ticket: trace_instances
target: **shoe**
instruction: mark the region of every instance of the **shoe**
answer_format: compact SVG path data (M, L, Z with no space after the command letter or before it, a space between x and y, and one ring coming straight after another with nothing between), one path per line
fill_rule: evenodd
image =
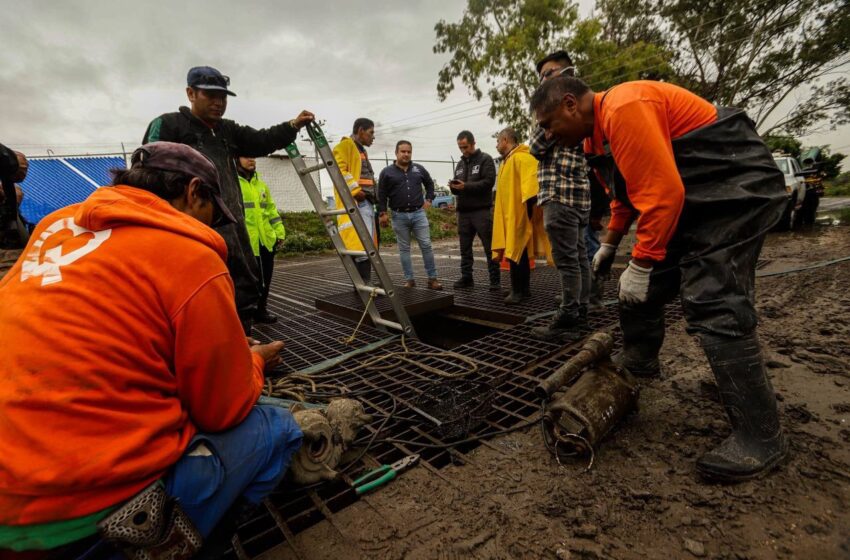
M571 313L559 307L551 321L548 325L531 329L532 336L540 340L549 341L571 341L581 339L581 330L587 330L586 318L584 322L578 312Z
M453 288L458 289L466 288L470 288L474 286L474 280L470 277L462 277L453 283Z
M614 364L626 370L635 377L646 379L659 378L661 374L660 369L660 364L657 356L647 359L642 356L647 354L634 346L628 346L613 355L611 359Z
M403 287L408 288L415 288L416 286L415 280L411 279L409 280L405 280Z
M701 342L716 380L721 399L732 428L732 433L721 444L698 459L696 466L698 473L706 479L723 482L738 482L764 476L784 460L788 452L788 442L780 425L775 394L766 372L757 336L753 333L742 337L730 337L718 335L701 335Z
M508 305L513 305L518 304L527 299L528 299L529 295L527 295L522 292L518 292L511 290L509 294L504 298L504 303Z
M258 309L254 316L254 323L265 324L271 324L277 322L278 318L274 315L269 313L266 309Z
M595 294L592 294L589 301L589 310L596 312L604 310L604 303L601 297Z
M490 283L489 286L488 290L494 292L501 291L501 284L498 282L494 283Z
M433 290L438 291L442 291L443 287L441 283L439 282L437 278L429 278L427 284L427 288Z

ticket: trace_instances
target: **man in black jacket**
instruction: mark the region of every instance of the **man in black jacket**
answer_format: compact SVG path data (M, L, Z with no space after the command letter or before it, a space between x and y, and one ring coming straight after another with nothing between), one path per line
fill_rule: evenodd
M19 249L25 247L28 237L27 233L19 217L18 211L19 201L18 190L15 183L23 181L27 174L28 162L23 154L0 144L0 182L2 182L2 190L0 190L0 249Z
M456 205L461 256L461 278L453 284L454 288L465 288L473 286L473 242L476 234L482 242L489 273L490 290L496 291L500 290L500 278L499 263L492 261L491 254L492 220L491 212L493 197L492 193L496 178L496 169L492 157L476 148L473 134L465 129L458 134L457 143L462 155L460 162L456 165L454 178L449 185L452 192L457 198Z
M238 222L219 225L214 224L216 231L225 239L228 251L227 266L235 286L236 307L246 333L250 334L251 325L261 293L262 283L244 222L244 211L235 161L237 157L252 157L265 156L292 143L301 127L315 119L312 113L303 110L295 119L265 129L257 130L223 118L227 105L227 97L236 95L228 89L231 80L212 67L193 67L188 71L186 92L192 108L180 107L178 112L163 114L150 123L144 136L143 144L158 141L169 141L190 145L211 159L218 169L223 199Z

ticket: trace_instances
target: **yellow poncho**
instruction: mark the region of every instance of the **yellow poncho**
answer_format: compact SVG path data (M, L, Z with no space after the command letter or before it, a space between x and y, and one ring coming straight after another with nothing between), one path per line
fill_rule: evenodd
M537 178L538 161L529 153L528 145L522 144L511 151L502 163L498 173L491 248L494 258L498 258L499 252L504 251L504 257L516 263L520 261L524 250L528 250L529 259L545 257L551 263L551 248L543 226L542 208L535 207L531 219L528 218L526 201L538 195L539 189Z
M353 196L361 191L359 184L362 166L360 153L354 141L348 137L343 137L333 150L336 162ZM337 219L338 231L347 249L352 250L365 250L348 215L339 215ZM371 203L363 202L358 204L369 228L369 222L374 220L374 213L363 211L372 208ZM334 194L337 209L342 209L344 206L335 189ZM373 240L377 245L377 236L373 233ZM375 230L372 225L370 231Z

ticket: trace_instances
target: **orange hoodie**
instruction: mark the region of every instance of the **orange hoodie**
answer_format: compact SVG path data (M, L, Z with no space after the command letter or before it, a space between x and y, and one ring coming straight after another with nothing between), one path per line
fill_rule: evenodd
M182 455L196 431L216 432L232 427L245 419L263 387L263 358L250 351L235 309L233 286L225 265L226 247L218 233L145 190L122 186L98 189L84 202L57 211L40 221L20 259L0 282L0 475L0 525L21 525L63 520L88 515L125 500L162 475Z

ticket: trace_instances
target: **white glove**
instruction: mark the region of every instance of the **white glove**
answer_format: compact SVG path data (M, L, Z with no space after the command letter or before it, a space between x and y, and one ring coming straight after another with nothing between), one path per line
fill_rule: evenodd
M609 243L602 243L601 245L595 254L592 261L592 270L594 274L606 274L609 272L615 256L617 246Z
M629 265L619 278L619 300L626 303L642 303L647 300L650 278L652 267L646 268L637 265L631 260Z

